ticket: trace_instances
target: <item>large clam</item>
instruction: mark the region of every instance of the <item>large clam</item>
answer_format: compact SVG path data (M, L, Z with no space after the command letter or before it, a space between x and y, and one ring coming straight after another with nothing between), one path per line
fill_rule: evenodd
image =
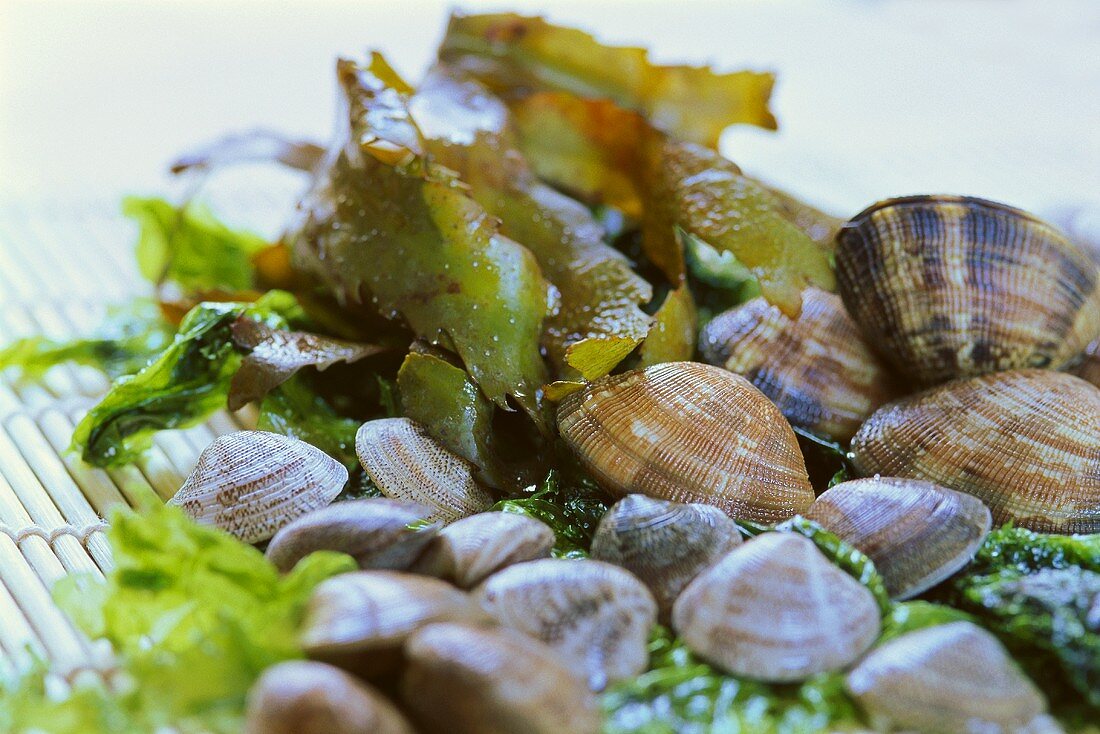
M716 564L696 577L674 603L671 624L692 651L730 673L767 681L782 682L802 680L817 673L840 669L857 659L878 637L881 619L878 605L869 590L830 562L809 539L797 534L772 532L755 537L729 553Z
M884 644L867 655L847 676L847 687L876 723L909 731L932 732L994 732L1006 734L1027 731L1030 724L1043 714L1046 704L1040 692L1017 668L1000 643L989 633L970 622L960 621L910 632Z
M218 527L246 542L253 543L271 538L279 529L301 515L329 504L339 493L348 479L346 467L308 443L277 434L258 431L240 431L217 437L201 454L195 469L169 503L180 507L197 522Z
M646 584L657 602L660 616L667 620L676 597L694 577L741 543L741 535L736 523L718 509L709 505L675 503L634 494L620 500L603 516L593 536L590 557L617 565L629 571Z
M777 407L745 378L718 367L694 362L673 362L599 379L566 397L559 406L557 420L562 435L597 480L615 495L638 493L684 503L697 502L717 506L732 517L763 522L777 522L805 510L815 498L795 434Z
M860 474L922 479L977 496L989 507L996 523L1010 522L1039 531L1091 533L1100 529L1100 389L1074 376L1047 370L1026 370L997 373L948 383L883 407L866 422L851 443L854 463Z
M869 556L883 577L888 592L894 599L905 599L920 593L941 582L969 562L989 531L992 523L989 509L976 497L921 480L874 477L843 482L829 489L816 499L807 516Z
M885 367L866 344L838 296L813 288L803 291L803 306L799 318L791 319L761 297L719 314L706 325L700 337L700 347L705 361L743 375L775 403L792 424L839 441L848 441L867 417L895 394L892 379Z
M926 387L956 378L1004 370L1037 367L1058 368L1075 358L1100 332L1100 275L1090 257L1051 226L1023 211L982 199L948 196L916 196L882 201L861 212L839 231L836 257L838 288L846 306L869 340L901 372Z

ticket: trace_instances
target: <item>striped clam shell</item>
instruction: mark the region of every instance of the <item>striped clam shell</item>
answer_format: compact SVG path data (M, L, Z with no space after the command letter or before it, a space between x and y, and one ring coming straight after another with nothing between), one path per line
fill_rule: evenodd
M799 681L821 672L841 669L857 659L878 637L881 620L879 608L870 591L832 563L818 550L814 542L798 534L773 532L757 536L732 551L689 584L673 606L672 626L692 651L730 673L771 682Z
M599 379L566 397L559 405L557 419L561 435L596 479L611 493L621 496L634 493L685 503L697 502L717 506L733 518L775 523L807 509L814 496L795 434L775 405L742 376L710 365L691 362L671 362Z
M387 418L368 421L362 425L356 434L356 452L363 468L384 495L392 499L423 504L434 509L429 519L448 523L487 510L493 503L492 495L475 481L471 463L452 453L431 437L423 426L407 418Z
M843 482L829 489L817 498L806 516L869 556L883 577L887 589L893 599L910 598L938 584L969 562L991 528L991 514L981 501L973 496L924 481L910 479L874 477Z
M195 469L169 503L178 506L200 524L213 525L248 543L256 543L270 538L282 527L306 513L328 505L339 493L349 478L345 467L322 451L302 441L277 434L259 431L240 431L217 437L201 454Z
M792 424L846 443L871 413L894 396L892 380L884 365L864 342L858 328L847 313L839 297L812 287L803 292L803 307L800 316L793 320L762 298L757 298L720 314L708 323L700 336L700 348L706 361L744 376L776 404Z
M549 557L555 542L555 533L548 525L530 516L507 512L485 512L459 520L444 528L431 542L413 567L413 572L422 573L451 581L461 588L473 587L495 572L514 564Z
M924 386L995 371L1039 367L1059 368L1075 358L1100 332L1100 275L1087 254L1051 226L1027 213L1001 204L970 197L918 196L882 201L860 213L839 231L836 258L838 289L847 308L870 342L903 374Z
M989 507L996 524L1010 522L1038 531L1090 533L1100 531L1100 389L1076 377L1048 370L1020 370L955 381L887 405L875 413L858 432L851 445L854 465L862 476L879 475L923 479L977 496Z

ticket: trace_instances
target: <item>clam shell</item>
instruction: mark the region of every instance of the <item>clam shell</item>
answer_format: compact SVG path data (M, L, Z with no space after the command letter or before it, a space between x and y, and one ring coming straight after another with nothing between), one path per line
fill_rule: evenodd
M871 592L830 562L809 539L796 534L772 532L759 535L730 552L716 564L696 577L675 601L672 617L673 626L690 650L731 674L773 682L799 681L821 672L841 669L859 657L878 637L881 622L879 608Z
M593 536L591 547L591 558L619 566L632 573L647 586L657 602L660 618L667 620L674 602L686 585L702 571L712 565L741 542L741 535L736 523L717 508L701 504L681 504L634 494L619 500L602 518Z
M637 493L684 503L697 502L716 506L734 518L774 523L808 509L814 495L794 432L777 407L743 377L713 366L694 362L673 362L602 378L567 396L559 405L558 424L563 437L594 477L609 491L620 496Z
M556 653L537 641L508 629L482 629L456 624L432 624L419 631L408 640L406 650L409 661L402 683L403 699L424 732L447 732L452 734L596 734L601 728L600 709L594 696Z
M441 527L441 523L422 525L434 510L428 506L380 498L335 503L302 516L277 531L264 553L281 572L289 571L302 558L315 551L328 550L346 553L354 558L361 569L392 570L406 570L416 561Z
M806 516L869 556L883 577L887 589L893 599L910 598L938 584L968 563L991 529L991 511L976 497L928 482L908 479L875 477L844 482L829 489L817 498Z
M960 621L910 632L886 643L869 654L846 676L847 688L874 720L885 720L900 729L934 732L1020 732L1044 712L1046 705L1042 695L1018 669L999 642L989 633L970 622Z
M254 543L271 538L280 528L301 515L329 504L339 493L349 478L344 466L320 450L299 440L276 434L259 431L240 431L218 437L201 453L196 467L179 491L169 500L169 504L176 505L200 524L212 525L228 532L245 542Z
M1084 354L1080 363L1072 370L1072 374L1078 376L1094 385L1100 387L1100 338L1089 345Z
M1100 275L1087 254L1049 225L1025 212L997 203L967 197L917 196L883 201L861 212L839 231L836 257L838 288L846 306L869 340L901 373L926 386L952 379L1005 370L1036 367L1059 368L1077 356L1100 332Z
M356 451L362 466L384 495L393 499L425 504L435 508L430 519L448 523L487 510L493 503L492 495L474 481L472 464L450 452L432 438L422 426L407 418L388 418L369 421L361 426L356 435Z
M386 571L360 571L336 576L318 585L309 601L300 635L300 642L307 657L327 662L366 678L377 678L392 674L401 664L401 647L412 632L431 622L450 621L476 624L488 621L488 617L471 597L443 581L427 577Z
M1011 522L1034 530L1068 533L1100 532L1100 395L1098 388L1068 374L1043 370L1025 370L992 374L953 382L884 406L865 423L852 442L853 463L861 476L879 475L923 479L976 496L990 508L995 523Z
M762 298L757 298L720 314L707 324L700 337L700 348L706 362L743 375L775 403L792 424L846 443L871 413L894 396L895 391L891 377L884 366L865 343L838 296L811 287L802 293L803 306L800 316L793 320Z
M485 610L502 625L539 639L557 651L573 669L583 674L592 690L601 690L610 682L636 675L644 670L648 660L647 642L649 633L656 621L656 605L650 593L640 581L621 568L597 561L580 561L561 559L545 559L511 566L489 577L474 593Z
M518 563L549 557L555 542L555 534L547 524L528 516L506 512L486 512L462 519L444 528L433 540L412 569L418 573L423 573L450 581L463 588L471 588L502 568Z
M375 689L337 668L318 662L293 660L279 663L265 670L249 693L243 734L364 734L414 734L414 730L397 708Z

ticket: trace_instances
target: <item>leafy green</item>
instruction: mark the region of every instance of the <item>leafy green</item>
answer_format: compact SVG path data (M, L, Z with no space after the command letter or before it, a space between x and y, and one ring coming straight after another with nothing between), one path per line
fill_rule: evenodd
M670 290L661 306L655 314L654 323L640 349L640 366L645 367L665 362L680 361L689 361L694 357L697 337L697 315L690 288L685 284L674 290Z
M922 600L914 600L894 604L887 615L883 618L883 627L882 632L876 644L881 645L903 634L928 627L959 621L975 621L972 616L955 608Z
M174 282L186 290L216 290L242 291L254 287L253 268L251 258L269 243L255 234L231 229L216 219L210 211L199 204L191 203L178 207L162 199L129 197L123 201L123 214L138 222L140 230L136 253L141 274L154 283Z
M592 536L600 520L607 510L609 498L589 480L562 481L558 472L552 469L538 486L529 487L522 495L500 501L492 509L496 511L511 512L528 515L544 522L555 531L556 543L553 551L554 557L582 558L587 556Z
M760 294L759 284L750 270L741 263L729 250L719 251L704 241L682 230L678 230L684 252L689 273L698 280L708 285L735 293L738 302L744 302Z
M967 570L968 574L975 575L998 572L1009 569L1023 573L1027 573L1046 568L1061 569L1077 566L1089 571L1100 572L1100 534L1084 535L1068 535L1044 534L1021 528L1005 525L991 532L979 549L972 563Z
M38 379L48 369L59 364L70 362L97 367L113 378L137 372L171 341L173 329L162 316L156 303L147 299L136 299L126 306L112 308L91 337L62 342L38 336L18 340L0 350L0 370L10 367L20 368L23 378L31 380Z
M47 731L53 734L87 734L115 732L152 732L168 726L185 734L236 734L241 728L246 693L266 666L301 656L296 637L307 599L320 580L356 568L351 557L329 552L315 553L298 564L292 572L282 577L259 551L219 531L192 523L179 509L160 505L145 515L116 512L109 535L116 567L102 580L75 575L58 582L53 593L58 602L91 637L109 639L116 653L118 671L111 689L101 683L79 682L72 694L61 698L46 694L43 671L34 671L0 692L0 731Z
M261 404L257 428L263 430L296 438L314 446L341 462L351 471L359 466L355 451L355 436L361 421L339 415L327 402L298 377L294 377L276 388L267 395Z
M665 629L658 627L651 638L649 669L635 678L613 685L601 698L606 717L604 734L717 734L727 732L746 734L800 734L813 731L859 729L861 721L858 708L845 692L842 673L821 674L799 684L769 684L725 675L700 661Z

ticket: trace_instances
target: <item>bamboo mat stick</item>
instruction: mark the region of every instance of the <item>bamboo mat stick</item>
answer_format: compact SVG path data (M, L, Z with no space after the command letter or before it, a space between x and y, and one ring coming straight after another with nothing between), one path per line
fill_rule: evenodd
M11 530L13 540L22 534L22 540L16 541L26 561L46 586L50 586L67 573L66 569L48 540L48 533L23 533L22 531L40 527L33 520L5 477L0 474L0 521ZM98 574L98 569L89 561L83 570Z
M53 455L61 460L81 492L99 516L106 518L110 510L118 506L130 506L124 495L104 470L89 465L66 451L70 441L73 428L65 416L57 410L49 409L40 415L37 422L39 428L52 448Z
M180 476L185 477L189 475L197 463L199 451L178 431L160 431L154 438L154 443L162 449Z
M30 667L36 658L41 660L45 655L44 646L32 628L6 585L0 582L0 643L8 660L16 670L24 670ZM0 550L0 556L4 551Z

